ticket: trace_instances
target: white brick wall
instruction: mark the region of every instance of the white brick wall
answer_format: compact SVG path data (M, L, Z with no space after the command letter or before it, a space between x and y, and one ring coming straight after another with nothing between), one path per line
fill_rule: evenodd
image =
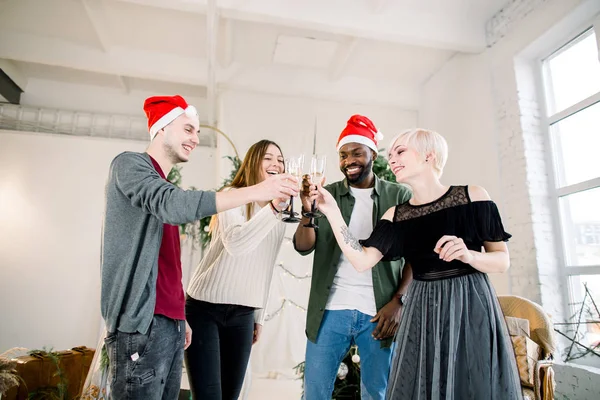
M522 20L528 15L537 9L542 3L552 1L550 0L510 0L507 4L486 23L487 41L488 47L491 47L504 37L514 28L516 24Z
M515 236L511 243L511 262L510 277L512 293L529 298L541 304L557 320L564 319L568 300L562 296L566 293L559 258L557 234L559 228L552 217L556 209L555 201L550 196L551 185L549 148L546 137L548 133L543 121L536 83L538 62L517 56L529 42L549 28L579 2L568 0L513 0L487 23L488 42L492 59L492 79L500 156L501 186L505 194L503 206L507 228ZM567 399L600 400L600 377L597 369L566 364L557 364L555 370L557 399ZM535 35L530 26L536 26L540 31Z
M520 58L511 49L521 49L525 46L517 42L513 45L502 43L498 48L492 47L492 82L496 103L496 115L500 156L501 186L505 194L504 210L508 228L514 235L511 245L511 265L510 274L511 290L513 294L525 297L541 304L557 320L564 318L566 300L563 296L564 292L561 267L559 260L557 233L559 228L553 220L554 199L550 196L552 181L549 173L551 166L548 154L547 129L541 121L541 110L536 81L538 64L532 60ZM524 0L512 2L488 22L488 43L495 43L506 35L529 14L542 5L548 4L552 0Z
M598 375L598 370L588 367L559 364L554 365L556 384L555 398L558 400L596 400L600 399L600 378Z

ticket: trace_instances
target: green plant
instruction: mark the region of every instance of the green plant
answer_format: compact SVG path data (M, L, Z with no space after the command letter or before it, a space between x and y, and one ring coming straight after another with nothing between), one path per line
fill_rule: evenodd
M384 155L385 152L384 149L379 149L379 156L373 162L373 171L380 179L392 182L396 182L396 179Z
M356 362L352 360L353 356L358 354L358 350L356 346L353 346L343 359L334 385L334 390L332 394L332 400L361 400L360 367L360 361ZM340 374L340 369L344 366L347 371L344 377Z
M100 368L102 369L106 368L109 364L109 360L108 353L106 347L106 345L103 345L101 349Z
M25 382L19 375L16 368L17 362L14 358L26 353L28 349L21 347L14 347L0 354L0 395L6 394L6 392L15 386L19 386L19 384L23 384L26 389L27 386Z
M20 381L16 369L16 361L4 357L0 357L0 394L5 394L10 389L15 386L18 386Z
M345 356L340 364L334 385L334 389L332 395L332 400L360 400L361 396L360 381L360 358L355 358L356 362L352 360L354 356L358 356L358 349L356 345L353 345ZM305 360L294 367L295 372L299 379L302 379L302 396L304 393Z
M210 241L210 235L209 228L211 216L207 216L197 221L180 225L180 234L190 238L194 245L199 245L202 247L206 247ZM241 165L241 159L237 156L225 156L232 164L233 167L228 177L224 179L221 185L216 191L220 190L230 184L237 173ZM167 179L174 185L181 188L182 177L181 173L182 167L175 165L169 173ZM189 189L193 190L197 189L192 185Z
M53 351L52 348L48 349L44 348L41 350L32 350L28 352L28 355L38 357L46 357L54 364L56 371L53 375L53 377L58 377L59 382L54 386L48 386L39 388L36 390L29 393L28 398L30 400L40 400L44 399L57 400L65 400L67 397L67 381L63 371L60 367L59 362L60 362L59 353Z

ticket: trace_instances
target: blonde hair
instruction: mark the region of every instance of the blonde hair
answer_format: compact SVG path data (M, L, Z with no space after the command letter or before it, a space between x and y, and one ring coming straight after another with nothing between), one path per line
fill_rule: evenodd
M437 132L430 130L418 128L414 128L405 131L396 136L391 142L388 151L388 157L395 144L400 140L411 146L424 157L426 157L431 154L434 156L433 168L437 171L439 177L441 176L448 156L448 146L446 140Z

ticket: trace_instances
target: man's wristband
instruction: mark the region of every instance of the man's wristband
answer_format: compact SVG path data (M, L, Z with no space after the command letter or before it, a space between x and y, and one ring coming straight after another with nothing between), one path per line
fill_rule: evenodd
M396 293L395 296L398 300L400 304L401 305L405 305L406 301L407 301L408 297L406 294Z

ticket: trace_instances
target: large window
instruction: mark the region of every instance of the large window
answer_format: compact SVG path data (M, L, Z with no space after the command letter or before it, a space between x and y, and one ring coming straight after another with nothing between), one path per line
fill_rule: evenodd
M546 112L551 150L557 218L560 229L561 256L568 285L570 304L569 312L582 322L578 337L582 344L592 347L600 342L600 324L595 323L597 316L585 312L580 319L577 314L586 295L585 286L596 305L600 308L600 62L598 56L598 47L594 30L590 28L548 56L542 63L544 80ZM593 304L588 298L588 307Z

